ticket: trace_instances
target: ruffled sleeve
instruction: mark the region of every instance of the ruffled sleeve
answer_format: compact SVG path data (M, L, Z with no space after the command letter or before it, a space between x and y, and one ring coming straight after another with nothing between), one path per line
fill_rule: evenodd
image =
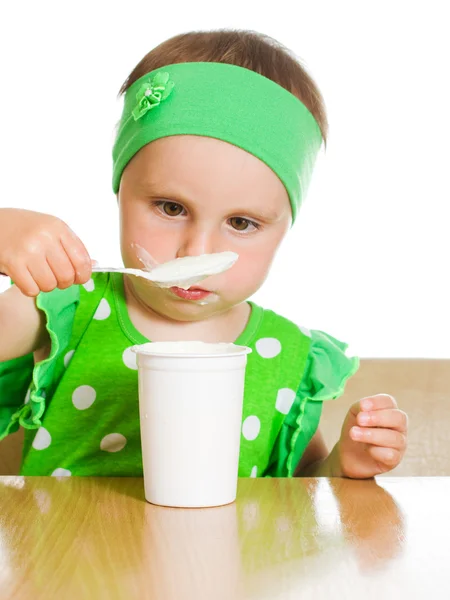
M303 376L292 407L285 420L272 453L270 465L265 474L267 476L283 477L292 476L306 448L317 430L321 416L323 401L336 399L343 394L346 382L357 370L359 366L359 359L355 357L348 357L345 352L348 345L321 331L311 330L311 344Z
M36 300L37 307L45 313L47 321L46 325L51 339L51 349L49 357L34 365L33 354L0 363L0 440L10 433L16 431L20 425L28 429L37 429L41 424L41 418L45 410L46 398L51 390L55 377L55 370L57 361L69 343L76 309L79 302L79 286L73 286L64 290L55 289L51 292L39 294ZM26 400L26 394L28 387L30 392Z

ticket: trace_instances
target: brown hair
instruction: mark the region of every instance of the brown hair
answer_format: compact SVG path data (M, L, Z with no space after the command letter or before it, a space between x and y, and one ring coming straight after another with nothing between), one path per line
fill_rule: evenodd
M124 94L135 81L147 73L167 65L188 62L215 62L232 64L252 70L272 80L289 91L301 100L313 115L319 126L326 145L328 124L323 97L315 82L297 58L284 46L269 36L252 31L232 30L218 30L205 32L193 32L177 35L160 44L148 53L136 66L121 87L119 94Z

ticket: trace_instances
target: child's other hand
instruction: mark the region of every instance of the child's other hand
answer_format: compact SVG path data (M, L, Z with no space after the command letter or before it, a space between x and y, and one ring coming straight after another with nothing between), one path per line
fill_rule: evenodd
M91 260L85 246L71 229L59 218L45 214L27 210L6 208L0 210L0 272L9 276L25 296L37 296L40 291L48 292L56 288L65 289L74 284L86 283L91 275Z
M394 469L401 461L406 449L408 420L406 414L397 408L397 403L392 396L385 394L379 394L362 399L350 408L343 425L339 445L340 466L343 476L351 478L370 478L374 476Z

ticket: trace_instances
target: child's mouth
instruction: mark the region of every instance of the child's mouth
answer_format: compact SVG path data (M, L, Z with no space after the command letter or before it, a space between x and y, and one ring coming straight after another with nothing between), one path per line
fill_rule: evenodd
M170 288L173 293L181 299L194 301L199 300L203 300L213 292L195 287L191 287L187 290L175 286Z

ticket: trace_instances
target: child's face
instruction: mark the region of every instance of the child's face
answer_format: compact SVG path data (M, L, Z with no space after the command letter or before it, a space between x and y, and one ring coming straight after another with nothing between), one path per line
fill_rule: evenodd
M259 289L267 275L276 251L291 223L291 209L287 193L282 183L269 167L252 155L230 144L211 138L195 136L174 136L158 140L143 147L133 158L123 172L118 196L120 212L122 257L126 267L142 268L135 245L142 247L159 263L186 256L232 251L240 254L237 262L228 272L212 276L195 286L211 292L202 302L182 299L172 290L156 288L141 278L129 278L134 292L145 305L160 315L175 321L188 321L201 320L226 311L246 300Z

